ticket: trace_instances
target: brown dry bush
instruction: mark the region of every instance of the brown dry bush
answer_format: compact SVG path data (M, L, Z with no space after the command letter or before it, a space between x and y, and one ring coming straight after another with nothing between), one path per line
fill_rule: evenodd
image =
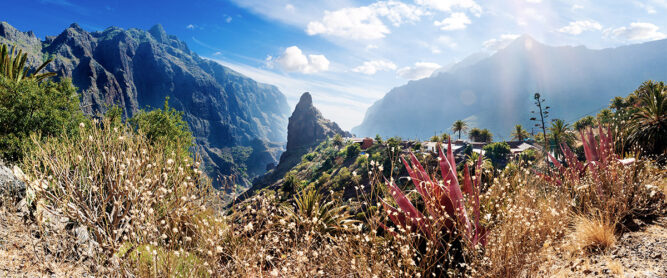
M97 244L94 251L96 261L102 265L115 268L120 266L130 273L144 274L148 276L170 276L176 271L182 274L205 273L210 271L203 262L209 261L213 264L217 242L211 243L211 233L222 233L225 224L208 205L215 200L210 185L191 157L166 152L163 147L153 144L142 134L122 125L115 125L107 119L87 127L81 123L78 134L43 140L33 137L34 147L23 163L29 180L28 193L38 212L43 211L43 215L51 215L68 221L68 225L82 225Z

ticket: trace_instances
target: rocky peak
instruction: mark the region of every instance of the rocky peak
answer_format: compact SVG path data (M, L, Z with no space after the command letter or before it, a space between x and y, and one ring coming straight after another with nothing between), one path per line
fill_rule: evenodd
M149 32L158 42L163 43L167 43L169 39L165 30L161 24L155 24L150 30L149 28Z
M314 107L312 101L312 97L309 92L305 92L301 97L294 111L289 119L288 132L287 153L300 148L313 146L317 145L327 138L340 134L346 136L350 136L350 134L344 131L334 122L328 120L323 117L319 110Z
M284 175L301 161L301 157L309 152L325 140L338 134L344 137L351 137L351 134L341 129L336 123L324 118L318 109L314 107L311 94L306 91L301 97L289 119L288 128L288 140L286 150L281 156L278 166L272 171L255 181L252 188L243 196L247 196L256 190L266 187L283 178Z

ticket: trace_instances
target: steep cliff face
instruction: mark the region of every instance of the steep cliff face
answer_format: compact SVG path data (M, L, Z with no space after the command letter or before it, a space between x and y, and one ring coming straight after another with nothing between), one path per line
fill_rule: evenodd
M170 105L182 111L195 137L199 152L203 157L208 174L216 180L233 175L238 183L249 185L248 181L253 177L264 173L267 164L276 162L286 136L285 130L289 109L285 97L275 86L259 83L215 62L201 58L176 37L167 34L161 25L156 25L148 31L110 27L105 30L91 33L74 24L57 36L48 37L42 42L30 32L20 32L3 21L0 25L0 42L14 44L31 53L29 62L34 65L48 58L55 58L46 70L58 72L60 77L70 77L81 92L82 108L88 115L105 112L112 103L123 107L127 117L131 116L143 107L161 107L165 97L170 96Z
M318 109L313 106L312 97L307 91L301 97L292 114L289 119L288 130L288 139L286 151L281 155L279 163L276 168L254 182L251 191L263 188L283 178L286 173L301 161L301 157L309 152L325 140L339 134L344 137L351 137L351 134L341 129L336 123L324 118Z
M361 125L351 130L359 136L373 136L380 133L383 137L395 136L427 138L437 131L446 129L456 120L466 120L470 126L488 128L498 138L509 138L515 124L531 125L529 120L534 107L533 93L540 92L551 107L550 115L568 121L591 113L607 105L614 96L625 96L647 80L667 80L667 40L663 40L600 50L588 49L582 46L574 47L568 46L556 47L545 45L527 36L522 36L505 48L488 57L473 57L449 70L393 89L369 108Z

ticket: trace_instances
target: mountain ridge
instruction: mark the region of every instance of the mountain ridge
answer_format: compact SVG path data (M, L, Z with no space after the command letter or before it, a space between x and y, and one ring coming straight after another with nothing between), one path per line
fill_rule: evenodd
M161 25L156 25L147 31L131 28L109 27L101 31L89 32L74 23L56 36L48 36L40 40L31 32L22 32L3 21L0 25L0 42L16 45L29 53L28 63L33 66L49 58L55 59L45 70L59 73L59 77L69 77L79 89L83 111L90 115L104 112L112 104L119 105L128 117L145 107L161 107L166 96L170 97L170 106L184 112L184 118L189 124L207 172L219 187L221 181L216 179L234 175L238 183L248 185L251 178L263 174L267 164L277 161L287 135L285 131L289 109L285 96L274 86L257 82L213 61L202 58L188 48L186 43L167 33ZM251 153L241 162L232 153L240 151Z
M552 117L570 120L590 111L591 107L598 107L608 103L616 95L626 95L647 79L662 80L667 79L667 68L659 66L667 63L667 40L663 40L599 50L590 49L580 46L564 46L554 47L543 44L525 34L487 58L452 72L444 72L431 77L409 82L403 86L395 87L368 109L362 123L351 131L362 136L375 135L427 138L437 132L447 131L454 121L460 119L471 119L473 126L488 128L500 139L507 139L514 124L529 124L533 93L540 92L552 108ZM579 101L572 102L573 97Z

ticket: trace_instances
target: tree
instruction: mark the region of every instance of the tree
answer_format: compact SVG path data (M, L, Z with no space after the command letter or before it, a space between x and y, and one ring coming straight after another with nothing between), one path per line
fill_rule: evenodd
M614 115L611 111L610 109L602 109L597 115L597 121L599 125L606 125L612 122Z
M341 135L340 134L336 134L333 139L333 144L338 148L340 148L343 144L343 139Z
M0 47L0 75L2 75L8 79L15 82L19 82L26 79L33 79L39 81L41 81L49 77L57 75L56 73L50 72L39 74L38 73L46 67L53 59L50 59L41 64L34 72L28 73L29 69L25 65L27 58L27 53L23 53L23 50L19 49L17 53L17 47L10 47L3 43Z
M474 142L478 142L481 136L481 129L477 128L472 128L469 132L469 136L470 140Z
M544 100L538 92L534 94L535 105L538 107L537 116L531 117L530 120L536 122L535 127L541 128L543 132L543 138L547 138L546 131L545 119L549 118L549 111L550 107L545 105L545 98ZM544 143L545 151L548 150L547 141L546 139ZM536 111L531 111L532 114L536 114Z
M487 129L483 129L480 133L479 142L491 143L493 140L493 134Z
M625 98L618 96L614 98L613 98L610 105L610 108L615 109L613 110L617 111L621 110L627 107L627 104Z
M381 134L376 134L375 139L375 140L378 144L382 144L383 140L381 136L379 135Z
M485 156L491 159L495 166L501 161L503 161L511 154L511 149L509 145L505 142L498 142L496 143L492 143L482 147L485 152Z
M461 133L466 131L468 128L468 126L466 122L462 120L458 120L456 121L455 121L452 127L452 131L455 133L459 132L458 133L458 139L461 139Z
M641 147L644 154L650 154L663 155L667 154L667 89L663 82L657 82L647 81L637 90L639 95L638 102L641 104L635 113L631 116L629 140L631 144Z
M516 125L514 130L512 133L512 138L518 141L523 141L527 138L529 137L529 133L521 126L523 125Z
M55 136L76 131L78 124L83 123L86 127L88 121L83 115L79 106L79 97L74 86L69 79L63 79L58 82L47 81L42 83L35 79L23 79L20 83L8 78L0 74L0 157L10 162L20 161L24 156L24 148L29 142L29 136L34 133L42 137Z
M450 140L451 138L449 134L447 133L442 133L440 137L441 141L442 142L446 142Z
M436 135L432 136L429 140L431 142L442 142L441 139L441 137Z
M480 158L480 154L476 152L473 151L468 155L466 159L466 163L470 168L473 175L475 174L474 171L476 167L475 166ZM488 157L482 156L482 170L489 170L493 168L493 166L492 162Z
M165 146L167 150L177 152L181 155L187 156L190 155L190 149L194 144L194 139L187 124L182 117L183 113L173 108L169 107L168 98L167 96L162 109L156 109L149 112L141 110L131 118L128 121L133 128L144 133L149 140L155 144L159 144Z
M549 129L552 141L551 148L554 152L557 158L561 156L562 152L560 147L562 142L563 143L570 145L573 138L572 132L571 134L569 124L565 123L562 119L556 119L552 121L552 125Z
M580 130L590 127L594 126L595 122L595 118L589 115L576 121L573 126L575 130L579 131Z
M346 149L346 157L349 159L356 158L359 154L361 151L359 144L350 144Z

